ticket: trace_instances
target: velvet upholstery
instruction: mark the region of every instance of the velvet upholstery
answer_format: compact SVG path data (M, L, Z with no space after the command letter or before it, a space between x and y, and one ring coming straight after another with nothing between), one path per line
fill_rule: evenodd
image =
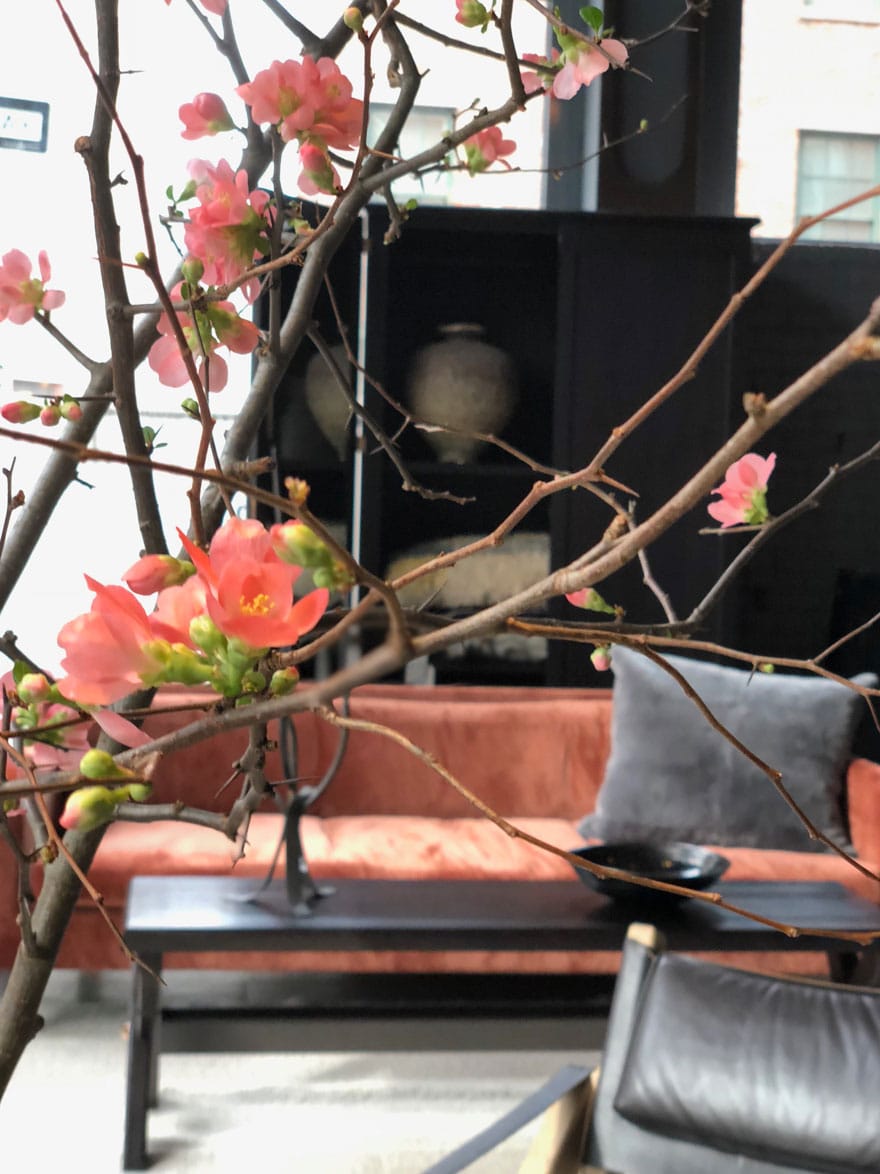
M563 849L578 846L577 820L595 804L609 750L612 707L610 690L365 686L351 698L354 716L393 726L439 758L484 801L516 825ZM503 833L397 745L377 734L354 732L336 779L302 824L306 855L315 877L497 878L576 879L565 861ZM273 970L436 971L607 973L616 967L615 954L399 951L379 953L176 955L167 959L171 966ZM135 874L223 874L232 868L237 849L215 832L184 823L122 824L109 826L89 874L117 922L121 920L128 881ZM185 799L188 803L224 810L231 793L218 791L247 743L245 732L236 732L165 757L155 774L155 801ZM837 880L864 896L880 901L880 885L863 877L836 854L724 848L731 861L729 879ZM851 830L861 861L870 868L880 863L880 765L856 761L848 773ZM128 965L91 903L83 897L61 950L59 965L94 970ZM297 715L301 776L318 778L332 757L338 732L313 713ZM269 806L252 819L245 856L234 863L236 873L263 879L281 831L281 817ZM15 882L10 853L0 854L0 968L10 964L15 936ZM733 955L737 963L793 972L827 973L823 954ZM187 714L152 714L148 727L156 735L181 725ZM277 752L269 756L268 778L281 778ZM166 705L184 700L168 692L159 699Z
M584 836L620 842L647 838L763 848L826 851L824 842L806 837L802 823L759 768L708 722L678 681L658 663L628 648L614 651L614 709L611 751L595 810L590 809L579 828ZM843 685L820 677L787 673L767 674L670 655L664 661L688 683L711 712L760 759L781 771L783 785L814 826L836 845L852 851L843 816L844 774L857 721L866 708L860 695ZM876 687L878 677L868 672L853 679L861 687Z

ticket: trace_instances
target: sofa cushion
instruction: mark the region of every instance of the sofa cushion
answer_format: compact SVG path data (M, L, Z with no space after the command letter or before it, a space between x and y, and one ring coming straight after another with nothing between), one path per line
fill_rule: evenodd
M615 677L611 752L595 810L578 827L584 837L608 840L665 839L766 848L822 850L824 846L811 838L765 774L712 727L675 679L647 657L620 647L612 654ZM842 847L850 848L842 814L844 775L855 725L863 704L858 694L824 678L756 673L669 655L668 662L680 672L719 720L766 763L782 771L784 786L821 832ZM853 678L859 685L877 685L873 673Z

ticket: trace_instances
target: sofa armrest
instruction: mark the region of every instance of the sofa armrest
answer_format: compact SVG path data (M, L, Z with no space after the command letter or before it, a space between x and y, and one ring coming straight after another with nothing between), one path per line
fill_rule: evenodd
M864 758L857 758L850 763L847 776L848 817L851 837L857 854L863 861L880 865L880 765Z

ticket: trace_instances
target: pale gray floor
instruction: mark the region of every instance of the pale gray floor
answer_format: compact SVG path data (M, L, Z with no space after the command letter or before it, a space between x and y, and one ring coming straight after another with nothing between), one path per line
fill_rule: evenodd
M149 1142L155 1170L163 1173L212 1171L247 1174L249 1166L270 1159L272 1172L306 1174L418 1174L426 1165L498 1117L564 1063L594 1064L604 1025L588 1022L571 1024L571 1047L551 1050L516 1051L517 1027L512 1028L511 1051L344 1052L300 1054L234 1054L168 1055L161 1060L161 1106L149 1115ZM0 1108L1 1168L38 1174L59 1171L110 1174L120 1169L125 1074L128 979L124 973L105 974L85 1002L75 974L61 971L53 977L43 1008L47 1026L27 1051ZM474 1174L512 1174L528 1140L520 1138L471 1168ZM176 990L203 994L206 982L219 983L227 995L244 976L170 972Z

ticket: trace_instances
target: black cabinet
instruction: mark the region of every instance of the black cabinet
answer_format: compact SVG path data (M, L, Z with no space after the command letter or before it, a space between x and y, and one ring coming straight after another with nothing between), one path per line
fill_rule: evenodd
M377 205L366 212L361 235L337 255L331 276L334 292L371 380L406 406L408 374L415 351L435 339L439 324L468 321L484 326L486 339L512 355L520 393L501 438L542 465L568 471L585 463L613 429L680 367L748 271L750 221L436 208L416 210L397 244L383 244L388 215ZM304 371L309 355L302 355L280 390L269 438L276 446L280 474L302 476L312 484L311 504L317 514L344 524L363 564L379 575L414 550L447 549L447 540L491 531L519 501L539 474L506 451L486 447L466 466L441 463L420 432L402 420L369 380L361 390L367 409L394 440L411 479L468 501L428 500L403 488L401 474L368 433L352 438L344 460L317 434L303 403ZM688 477L724 438L742 393L728 332L694 377L612 457L607 472L639 494L638 516L646 515ZM458 567L450 606L468 606L468 592L499 591L526 566L563 564L594 543L610 520L607 509L583 490L558 496L520 523L508 562ZM438 679L562 683L598 683L583 646L513 644L507 639L439 659ZM683 614L690 609L719 570L722 549L719 540L696 535L706 516L683 519L652 551L652 569ZM603 592L635 621L660 619L658 607L635 565L612 577ZM317 318L331 342L336 334L329 302L318 307ZM550 610L573 619L577 614L562 600Z

